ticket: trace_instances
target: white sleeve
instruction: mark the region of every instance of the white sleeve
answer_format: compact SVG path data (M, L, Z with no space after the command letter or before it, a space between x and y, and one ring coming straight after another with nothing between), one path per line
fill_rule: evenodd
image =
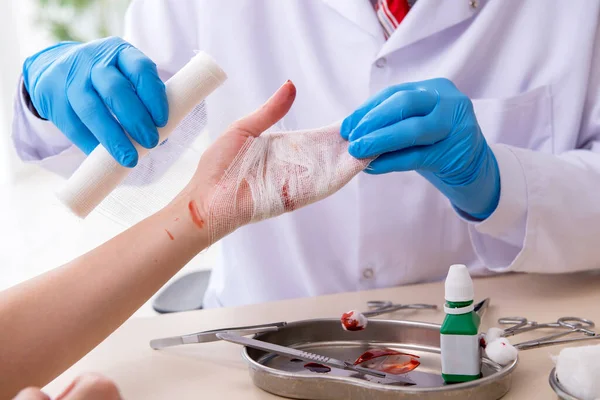
M65 177L69 177L86 156L75 146L50 122L37 117L30 109L27 103L22 78L20 78L13 106L14 111L12 131L12 139L17 155L25 162L37 164L42 167Z
M561 273L596 269L600 267L600 196L600 50L596 50L591 60L590 75L586 82L585 102L575 148L558 154L552 154L498 144L491 146L497 159L500 172L501 192L498 207L488 219L478 223L470 222L471 241L478 256L489 269L500 272L513 271L544 273ZM596 35L596 47L600 42L600 25Z
M492 145L492 150L495 155L500 172L501 190L499 202L497 208L486 220L477 223L470 221L469 231L475 251L489 269L501 272L505 270L511 265L514 270L523 252L527 226L528 206L529 206L525 175L522 166L512 148L504 145Z
M572 150L560 156L500 145L493 147L497 155L501 173L502 190L499 204L495 212L485 221L470 226L471 238L476 252L487 267L498 272L513 271L544 273L561 273L595 269L599 267L600 249L598 242L600 235L600 202L598 198L598 188L600 184L600 141L595 141L589 150Z

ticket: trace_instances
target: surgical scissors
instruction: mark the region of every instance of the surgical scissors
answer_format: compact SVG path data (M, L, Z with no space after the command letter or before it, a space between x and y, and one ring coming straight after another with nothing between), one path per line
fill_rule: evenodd
M557 329L561 331L545 336L516 344L515 347L521 350L567 343L586 340L600 339L600 335L589 328L595 328L595 323L588 319L577 317L567 316L558 318L556 322L544 323L539 323L535 321L530 321L526 318L522 317L507 317L498 319L498 323L503 325L514 324L504 330L503 337L508 337L527 332L539 329ZM575 333L583 334L582 336L558 339Z
M438 309L437 305L417 303L418 304L395 304L390 301L368 301L366 306L372 310L361 313L366 317L372 317L405 309ZM474 305L474 311L482 318L490 303L490 299L487 298Z
M437 305L423 304L395 304L390 301L367 301L367 307L373 310L368 311L361 313L366 317L372 317L380 315L397 311L403 309L437 309Z

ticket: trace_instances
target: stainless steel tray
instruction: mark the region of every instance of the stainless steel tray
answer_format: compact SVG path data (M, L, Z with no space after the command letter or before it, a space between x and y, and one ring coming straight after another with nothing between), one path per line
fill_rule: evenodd
M563 400L580 400L580 399L569 394L565 388L561 384L557 377L555 368L553 368L550 373L549 378L549 383L552 388L559 398Z
M369 349L380 347L390 348L420 356L421 366L406 375L415 382L415 386L401 386L379 382L374 378L356 375L348 371L334 369L325 374L305 370L303 362L294 362L290 358L278 356L255 349L243 348L243 358L248 362L251 377L255 385L268 392L284 397L302 399L473 399L481 400L499 399L509 391L513 372L517 365L518 359L504 368L484 358L482 365L482 378L471 382L449 385L444 385L441 375L440 340L440 325L428 323L408 321L371 320L366 330L355 332L348 332L343 330L338 319L317 319L292 322L277 331L258 334L257 339L304 350L348 361L352 361Z

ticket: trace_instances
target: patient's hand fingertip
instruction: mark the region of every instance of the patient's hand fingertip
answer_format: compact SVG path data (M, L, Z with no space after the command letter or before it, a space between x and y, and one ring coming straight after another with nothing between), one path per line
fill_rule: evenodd
M288 79L285 83L284 86L288 92L288 94L287 92L288 98L295 98L297 91L297 89L295 85L292 81Z

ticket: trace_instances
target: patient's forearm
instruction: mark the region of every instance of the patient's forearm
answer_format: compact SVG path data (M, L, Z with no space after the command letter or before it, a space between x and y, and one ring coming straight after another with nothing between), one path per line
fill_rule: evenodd
M207 230L190 197L181 196L166 208L99 247L65 265L24 283L9 289L0 294L0 398L8 398L25 386L37 385L43 386L91 350L119 326L160 288L171 277L208 244Z
M123 233L105 244L64 266L8 290L0 294L0 398L9 398L24 386L44 385L88 352L119 326L171 277L211 241L215 242L240 225L250 221L240 210L221 207L221 214L211 213L211 221L207 221L211 202L215 201L214 191L222 188L219 183L250 139L257 138L288 112L295 98L295 86L288 80L261 108L232 124L202 155L197 171L184 191L165 209ZM238 222L232 227L216 232L209 238L209 223L225 225L228 219ZM235 192L234 201L244 196L244 190L233 186L229 189Z

